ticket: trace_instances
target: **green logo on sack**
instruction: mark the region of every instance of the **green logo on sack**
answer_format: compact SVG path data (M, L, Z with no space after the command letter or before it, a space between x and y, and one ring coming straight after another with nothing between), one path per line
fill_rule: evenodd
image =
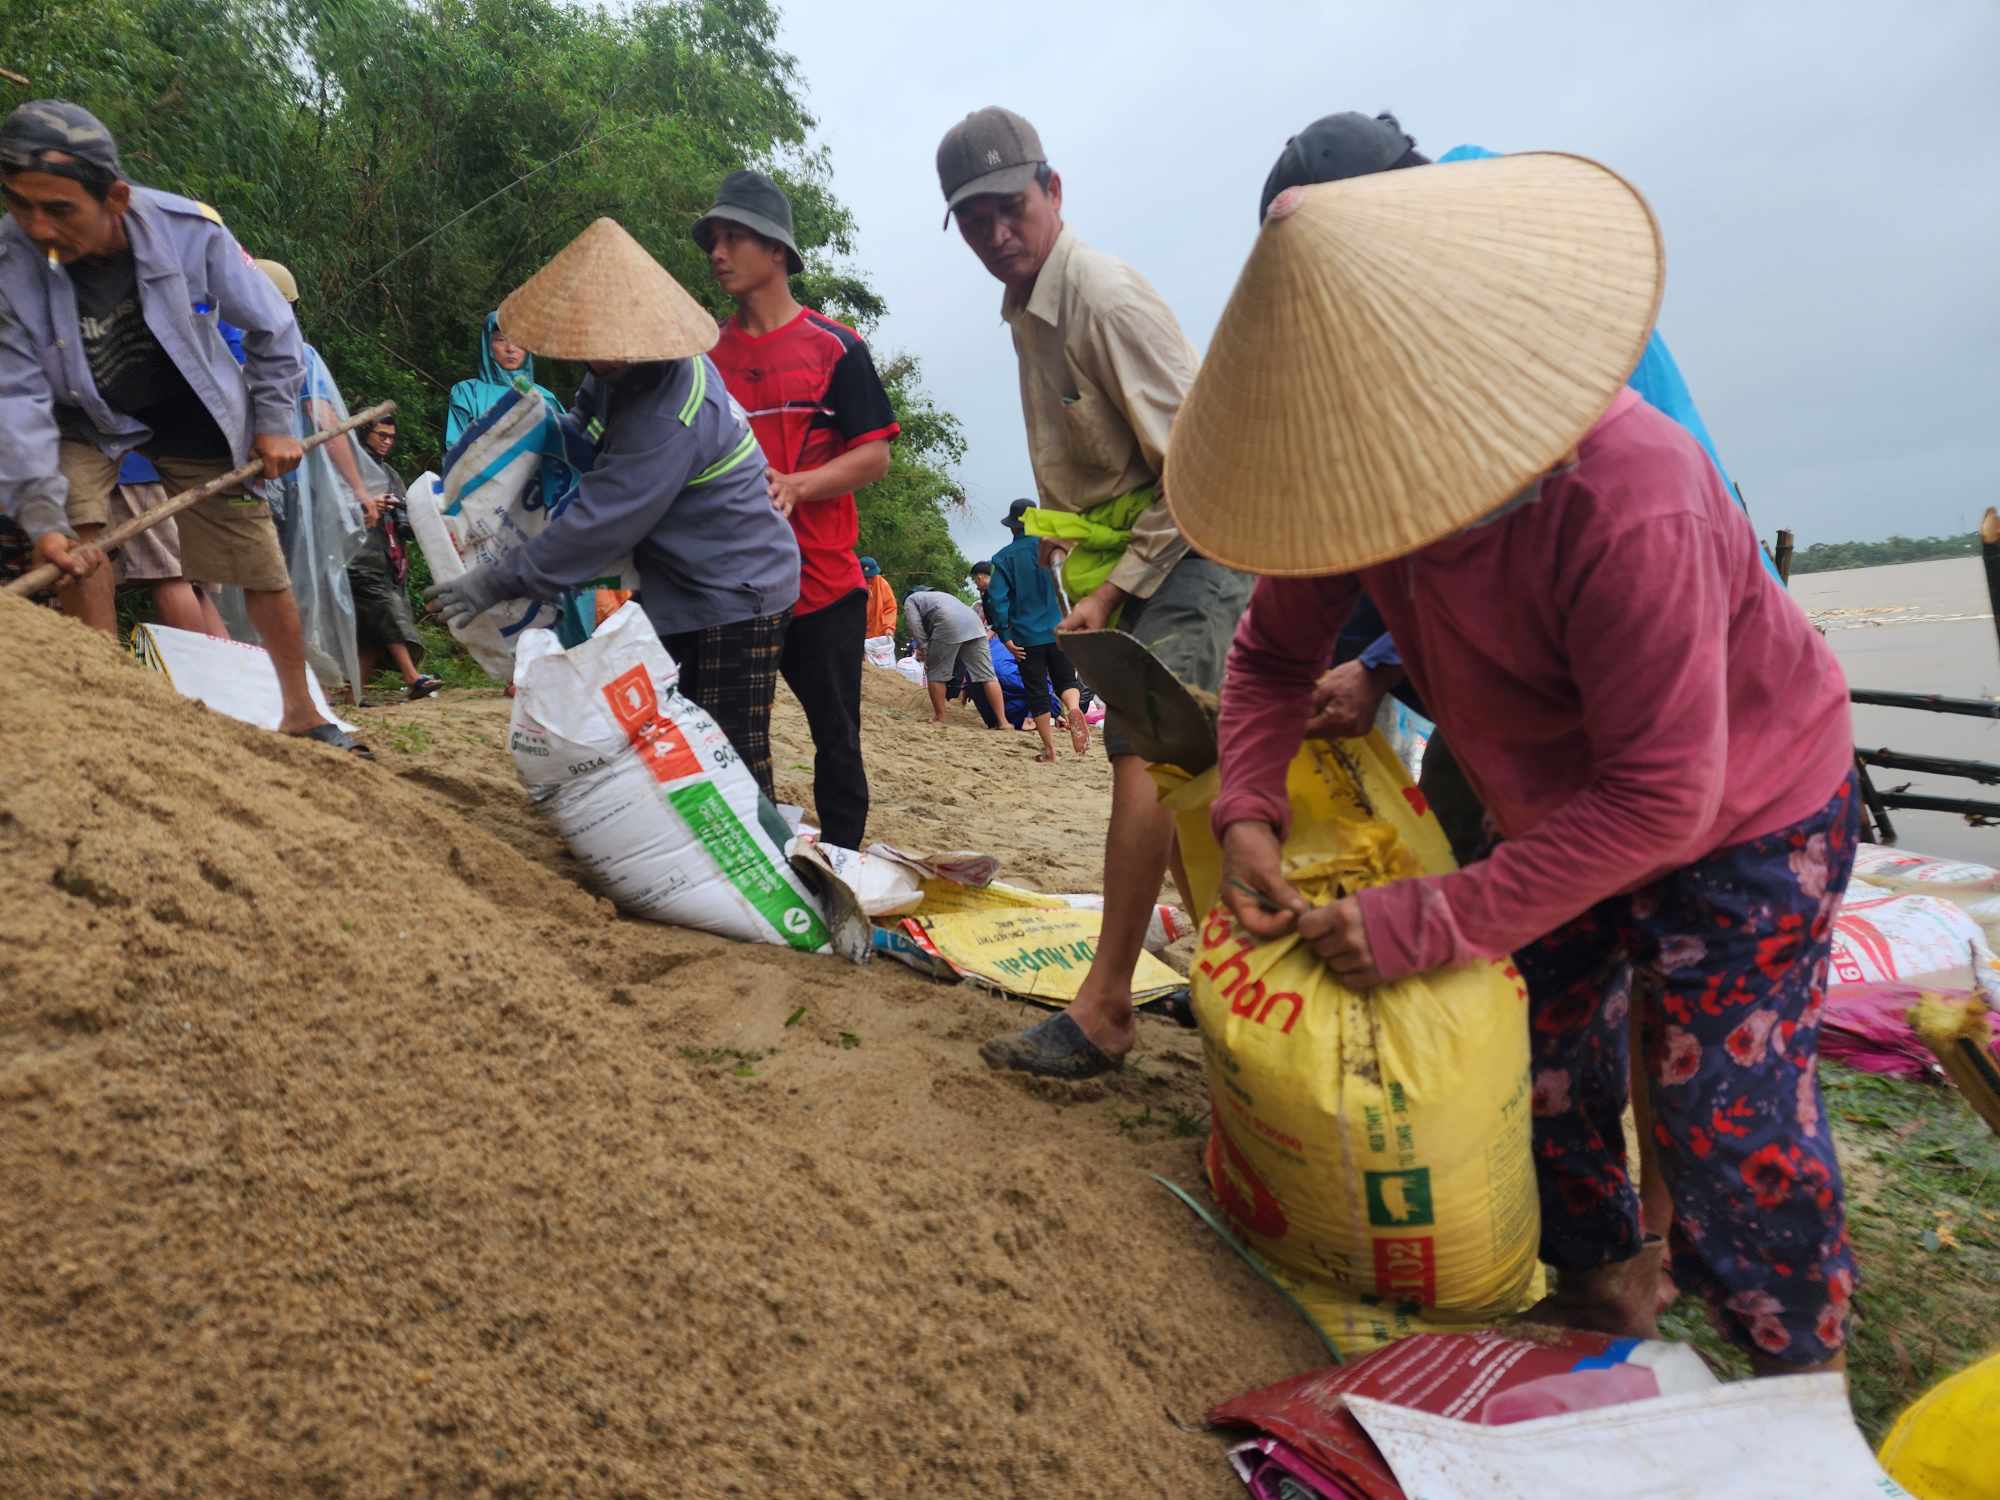
M1369 1224L1373 1227L1410 1227L1432 1225L1434 1221L1429 1170L1425 1167L1387 1173L1370 1171L1364 1174Z
M813 953L830 944L831 937L817 913L806 904L760 847L713 783L704 779L669 792L667 798L723 875L790 946Z

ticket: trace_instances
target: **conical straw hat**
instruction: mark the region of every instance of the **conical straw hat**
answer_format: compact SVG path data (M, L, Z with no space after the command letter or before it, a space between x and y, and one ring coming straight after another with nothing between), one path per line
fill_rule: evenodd
M1610 170L1575 155L1533 154L1404 169L1288 191L1275 200L1172 430L1164 483L1179 528L1204 555L1255 573L1300 576L1346 571L1406 554L1491 512L1564 457L1611 403L1639 359L1655 319L1665 273L1657 226L1640 194Z
M533 353L561 359L615 361L654 361L686 357L712 349L719 336L717 321L617 222L605 216L596 220L537 273L507 297L499 309L500 327L507 337Z

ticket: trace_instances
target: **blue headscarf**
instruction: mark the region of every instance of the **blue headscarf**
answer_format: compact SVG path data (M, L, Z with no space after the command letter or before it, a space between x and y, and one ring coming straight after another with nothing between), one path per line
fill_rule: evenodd
M446 416L445 447L450 448L513 387L516 378L534 381L534 355L527 353L519 370L510 373L500 366L491 351L491 341L499 329L499 314L493 310L485 318L478 348L479 377L458 382L450 391ZM553 409L560 413L562 405L553 394L539 385L534 386Z

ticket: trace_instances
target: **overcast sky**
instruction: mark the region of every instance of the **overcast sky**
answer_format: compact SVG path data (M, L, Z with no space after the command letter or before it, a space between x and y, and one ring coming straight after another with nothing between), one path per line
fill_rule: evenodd
M1164 295L1198 348L1204 348L1254 235L1258 187L1285 139L1320 114L1392 108L1428 155L1468 141L1497 150L1562 149L1597 157L1646 193L1664 229L1669 268L1661 326L1762 536L1790 525L1801 543L1968 530L2000 495L2000 10L1997 0L1931 0L1907 9L1877 3L1628 5L1535 3L1502 9L1485 3L1068 0L949 6L893 0L790 0L783 39L799 60L841 195L859 220L857 260L892 309L872 338L879 352L915 352L936 401L962 418L970 448L961 470L973 511L953 528L969 558L986 557L1006 540L997 520L1013 496L1032 493L1010 337L998 317L1000 290L942 218L933 154L942 132L973 108L1000 103L1033 120L1065 185L1066 222L1084 239L1135 264Z

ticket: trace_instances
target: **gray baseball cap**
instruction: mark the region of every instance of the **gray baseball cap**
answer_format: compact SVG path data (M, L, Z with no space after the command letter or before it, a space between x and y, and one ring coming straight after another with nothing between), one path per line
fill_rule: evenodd
M795 239L793 215L788 198L769 176L753 170L738 170L727 175L719 187L713 208L691 228L694 241L706 252L712 247L715 221L722 220L735 223L783 246L788 253L788 269L794 276L803 270L803 260Z
M946 133L937 150L937 169L946 204L945 227L949 227L952 209L968 198L986 194L1013 195L1024 191L1047 160L1037 131L1024 117L1003 108L991 106L972 112Z
M0 123L0 172L40 171L82 182L116 180L123 175L115 140L100 120L83 107L64 100L36 100L20 105Z

